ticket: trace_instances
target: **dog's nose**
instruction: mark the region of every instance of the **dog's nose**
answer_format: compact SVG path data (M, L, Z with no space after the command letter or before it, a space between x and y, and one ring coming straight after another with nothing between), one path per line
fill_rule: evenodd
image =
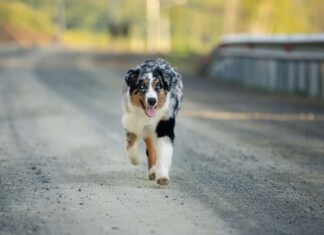
M152 106L156 104L156 98L148 98L148 104Z

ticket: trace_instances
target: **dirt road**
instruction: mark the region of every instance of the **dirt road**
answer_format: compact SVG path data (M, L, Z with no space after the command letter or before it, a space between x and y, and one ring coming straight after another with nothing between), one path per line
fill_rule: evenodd
M123 130L120 123L121 111L121 92L125 70L142 58L81 52L67 52L56 50L43 50L6 51L0 54L0 234L205 234L324 234L324 108L323 102L300 98L266 94L218 84L184 73L185 96L183 109L177 122L175 150L170 187L161 187L147 180L146 159L143 149L142 163L137 168L130 164L126 156Z

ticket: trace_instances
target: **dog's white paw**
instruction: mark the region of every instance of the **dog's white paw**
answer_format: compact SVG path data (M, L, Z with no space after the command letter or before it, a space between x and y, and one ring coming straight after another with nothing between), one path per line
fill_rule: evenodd
M161 186L165 186L169 184L170 181L168 177L159 177L157 180L157 184Z
M155 172L155 166L154 166L150 168L149 171L149 180L155 180L155 175L156 177Z
M149 180L153 181L154 179L155 181L155 173L149 173Z
M158 164L156 166L156 172L155 170L156 176L156 181L158 185L165 186L163 185L168 185L170 181L169 176L169 169L166 167L162 167L164 166L160 167L162 166Z
M156 180L157 184L163 186L168 185L170 180L169 177L168 170L165 168L157 167L156 170L155 174L156 176Z

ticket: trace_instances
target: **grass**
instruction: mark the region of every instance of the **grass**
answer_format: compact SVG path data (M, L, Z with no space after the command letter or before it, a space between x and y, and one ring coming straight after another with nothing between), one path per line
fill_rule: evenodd
M0 2L0 41L14 41L19 44L24 45L34 45L49 44L53 43L55 31L52 12L51 9L47 10L36 10L23 3L14 1L12 2ZM95 33L84 30L68 30L64 32L63 42L67 47L86 48L107 48L109 41L109 36L106 34Z
M0 21L2 25L7 24L13 27L19 28L20 30L25 31L31 33L35 33L39 34L40 33L50 37L53 35L54 30L51 21L51 17L47 12L37 11L20 2L12 2L10 3L0 2Z

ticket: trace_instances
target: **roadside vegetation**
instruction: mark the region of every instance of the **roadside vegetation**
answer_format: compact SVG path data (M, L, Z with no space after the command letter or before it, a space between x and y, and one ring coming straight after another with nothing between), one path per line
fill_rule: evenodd
M15 42L24 45L29 45L34 44L41 45L51 43L53 36L54 31L53 26L49 12L43 11L38 11L25 4L21 2L6 2L0 1L0 42Z
M148 21L146 11L146 0L95 0L0 0L0 42L14 42L24 45L48 45L59 41L65 46L70 47L93 48L104 48L114 51L122 51L143 52L147 51L148 45L147 37L148 27ZM241 33L266 33L270 34L283 33L287 34L296 33L313 33L324 32L324 20L322 14L324 7L324 1L320 0L206 0L160 0L161 6L159 20L161 46L159 52L171 52L182 55L201 54L208 52L217 44L220 36L224 34ZM58 30L58 22L62 24L64 29ZM64 3L62 8L57 8L60 2Z

